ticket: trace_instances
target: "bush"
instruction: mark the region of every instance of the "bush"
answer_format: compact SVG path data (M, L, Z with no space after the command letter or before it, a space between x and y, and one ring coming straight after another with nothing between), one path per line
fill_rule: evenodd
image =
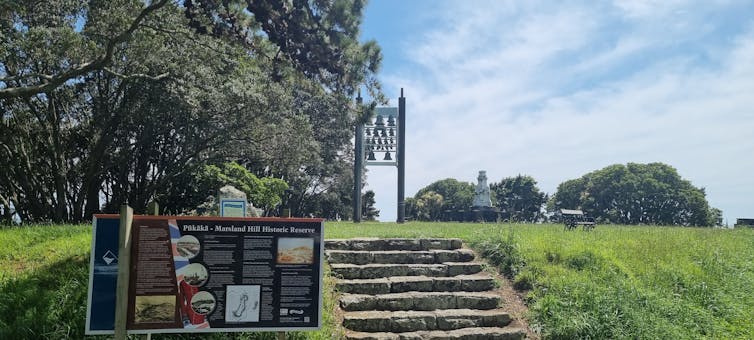
M513 229L509 228L506 236L502 232L489 238L475 244L474 247L479 250L480 254L485 258L489 260L491 264L497 266L499 270L509 278L514 278L522 269L526 265L514 236Z

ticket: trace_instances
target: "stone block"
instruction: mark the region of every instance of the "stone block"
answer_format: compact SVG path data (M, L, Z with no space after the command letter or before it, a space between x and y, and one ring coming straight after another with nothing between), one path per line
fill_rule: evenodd
M360 278L366 279L379 278L389 277L396 276L408 276L410 271L409 266L402 264L369 264L361 267Z
M381 310L389 310L393 311L402 310L410 310L415 309L415 303L417 299L413 297L407 293L400 293L398 294L389 294L378 296L376 299L376 309Z
M334 250L329 250L325 252L327 259L329 263L344 263L361 265L368 264L373 262L373 253L368 251L356 251Z
M441 309L449 309L456 308L456 298L454 295L446 293L414 293L414 309L417 310L427 311Z
M408 332L434 329L435 325L435 318L433 314L429 313L424 313L412 311L407 312L395 312L390 321L388 330L392 332Z
M374 253L374 263L414 264L431 264L435 263L435 258L433 253L422 251L386 251L384 252Z
M450 262L470 262L475 259L475 255L473 251L469 249L454 249L456 250L444 251L437 251L436 257L437 263Z
M451 250L451 243L450 239L421 239L421 245L422 249L429 250Z
M367 251L384 250L386 245L386 240L382 239L374 238L361 238L357 239L351 239L350 241L349 250Z
M348 264L331 264L330 267L332 275L340 278L347 279L354 279L361 278L361 266Z
M459 293L456 297L457 304L456 308L479 309L484 310L497 308L500 303L500 297L494 294L488 293Z
M376 301L374 297L370 295L352 294L343 294L340 299L340 304L341 308L345 311L356 311L373 310L377 305Z
M390 288L391 292L396 293L406 292L411 291L433 291L433 280L431 277L421 276L404 276L402 277L393 277L389 278L390 284Z
M408 273L405 275L416 276L425 276L434 277L447 276L447 266L440 264L417 264L408 266Z
M373 312L358 312L356 313L346 313L343 320L343 326L348 329L361 332L378 332L385 331L390 329L390 315L385 315L381 317L375 317Z
M463 275L455 276L460 280L461 286L461 290L466 291L484 291L491 290L495 288L494 280L492 277L482 274L477 274L475 275Z
M482 268L480 263L468 262L447 262L443 264L447 267L447 276L466 275L473 274L481 272Z
M336 283L336 290L344 293L365 294L369 294L373 295L380 294L386 294L391 292L391 286L390 282L386 277L381 279L365 279L345 280L341 280Z
M347 332L345 335L345 339L350 340L400 340L403 338L398 334L394 333L382 332L371 333L365 332Z
M461 280L455 277L438 277L434 279L432 291L442 292L460 291L462 286Z
M393 250L416 251L423 250L421 246L421 239L406 239L396 238L394 239L385 239L385 248L382 250Z

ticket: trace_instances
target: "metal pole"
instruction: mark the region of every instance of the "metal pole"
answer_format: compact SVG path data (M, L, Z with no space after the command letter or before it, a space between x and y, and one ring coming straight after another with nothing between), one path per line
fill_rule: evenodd
M404 198L405 194L405 135L406 127L405 129L406 115L405 98L403 94L403 88L401 88L401 94L399 98L398 117L399 115L398 134L398 154L397 160L398 172L397 205L397 223L404 223L405 219L405 202Z
M362 214L361 203L362 173L364 157L363 152L363 142L364 128L361 120L357 118L355 132L355 145L354 175L353 202L353 223L360 223ZM359 92L357 99L356 97L357 112L361 113L361 109L362 99Z

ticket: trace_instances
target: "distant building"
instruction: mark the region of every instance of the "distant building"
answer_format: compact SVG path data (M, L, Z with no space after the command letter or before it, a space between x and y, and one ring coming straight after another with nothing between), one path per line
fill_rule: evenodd
M754 218L738 218L736 224L735 223L734 227L754 227Z

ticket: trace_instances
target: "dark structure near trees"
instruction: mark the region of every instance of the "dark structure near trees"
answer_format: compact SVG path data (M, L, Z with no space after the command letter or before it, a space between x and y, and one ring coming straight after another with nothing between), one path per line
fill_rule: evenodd
M736 224L735 223L734 227L753 227L754 229L754 218L738 218Z
M564 231L573 230L579 227L577 226L582 226L584 231L588 231L593 229L596 224L594 218L588 217L580 210L560 209L558 214L562 223L564 223Z
M398 107L377 107L375 117L369 117L365 123L356 125L355 138L354 185L353 200L353 222L361 222L362 216L362 209L361 196L363 168L367 166L394 166L398 167L397 192L397 223L403 223L405 218L405 99L402 88ZM361 98L360 95L357 99L357 106L361 107Z

